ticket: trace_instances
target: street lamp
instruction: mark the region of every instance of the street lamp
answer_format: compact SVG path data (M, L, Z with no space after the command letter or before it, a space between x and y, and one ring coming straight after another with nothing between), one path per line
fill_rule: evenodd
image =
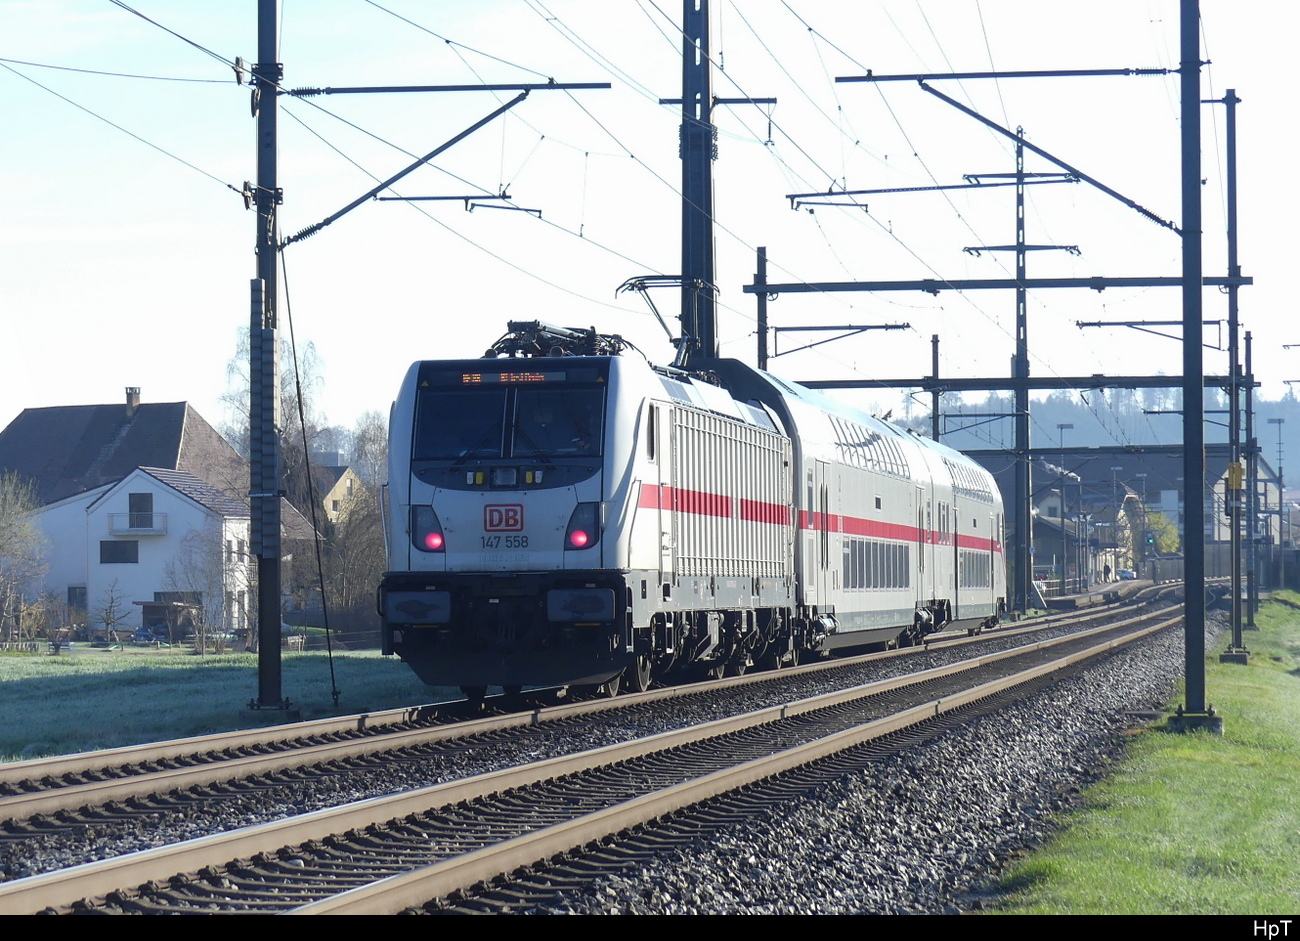
M1110 468L1112 475L1113 498L1114 508L1113 519L1118 523L1121 508L1123 504L1118 485L1118 472L1123 470L1123 466L1113 465ZM1116 563L1116 567L1118 567L1118 559L1115 559Z
M1284 494L1282 428L1286 418L1268 418L1267 423L1276 425L1278 429L1278 453L1277 476L1279 493L1278 514L1278 587L1285 587L1284 572L1285 547L1286 535L1284 529L1286 514Z
M1074 429L1073 423L1059 423L1056 425L1058 432L1058 449L1061 453L1060 504L1059 518L1061 523L1062 535L1062 561L1060 581L1061 587L1060 592L1063 596L1066 592L1066 583L1069 555L1068 548L1065 474L1066 474L1063 444L1064 431ZM1077 548L1077 533L1076 535L1076 550Z
M1141 482L1140 526L1139 541L1134 545L1133 556L1134 567L1139 569L1138 573L1140 576L1140 563L1145 560L1145 548L1147 536L1147 512L1146 505L1147 495L1146 484L1148 475L1144 473L1139 473L1134 476Z
M1064 464L1063 443L1063 434L1064 430L1072 430L1075 426L1071 423L1058 423L1056 426L1058 430L1058 449L1062 451L1062 464Z

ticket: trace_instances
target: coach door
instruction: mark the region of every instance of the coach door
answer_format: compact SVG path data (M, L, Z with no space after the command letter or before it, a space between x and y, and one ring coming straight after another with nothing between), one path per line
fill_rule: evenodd
M944 501L938 504L938 532L936 539L938 546L936 552L939 571L937 578L943 582L943 588L951 600L954 618L962 601L960 579L960 553L956 531L956 512L952 503Z
M917 561L912 569L917 576L914 601L918 607L924 606L931 596L928 587L932 566L927 549L929 541L929 528L927 524L927 518L930 512L929 503L925 488L919 487L915 488L916 505L916 530L914 542L914 549Z
M810 605L825 604L830 601L829 586L829 558L830 552L828 472L826 462L813 460L807 468L803 497L804 503L801 524L801 539L804 594L803 602Z
M980 593L988 605L990 611L995 611L997 588L998 580L995 575L995 566L998 561L998 556L996 551L1001 539L999 514L990 513L988 517L989 533L987 555L988 559L986 568L987 574L986 581L987 589Z

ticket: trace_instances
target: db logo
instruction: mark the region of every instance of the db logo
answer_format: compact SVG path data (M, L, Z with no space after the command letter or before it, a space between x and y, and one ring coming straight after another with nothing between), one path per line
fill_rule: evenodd
M484 509L484 532L520 532L524 530L523 515L523 506L518 504L486 505Z

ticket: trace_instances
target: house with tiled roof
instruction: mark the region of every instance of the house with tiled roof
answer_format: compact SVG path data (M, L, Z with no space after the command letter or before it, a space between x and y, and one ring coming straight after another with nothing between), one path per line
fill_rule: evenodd
M350 466L336 464L330 465L318 463L313 460L312 469L314 492L319 504L324 512L324 518L333 523L337 523L350 510L354 500L364 489L359 477Z
M139 387L127 387L124 404L63 406L24 409L0 434L0 470L13 471L34 482L39 502L47 504L118 481L139 466L184 471L240 500L250 486L248 464L226 440L186 402L142 403Z
M122 404L27 408L0 432L0 471L15 472L31 482L42 509L37 520L47 540L47 571L40 585L28 586L31 593L43 592L67 602L70 622L93 633L151 627L168 636L191 629L237 631L246 627L251 563L249 547L248 464L227 441L186 402L142 403L139 387L128 387Z
M127 387L124 404L27 408L0 432L0 472L14 472L32 482L38 501L44 505L38 520L49 544L47 573L42 584L29 586L28 594L46 593L67 601L72 623L98 632L111 625L123 630L147 626L171 633L192 627L242 631L247 625L249 574L254 567L249 547L249 464L188 402L144 403L138 387ZM316 533L310 522L282 498L282 538L286 563L296 554L306 561ZM293 594L295 566L286 565L286 595Z
M164 468L138 467L117 481L78 493L46 505L38 520L54 550L44 582L46 590L67 598L70 610L80 611L87 633L129 632L143 626L172 641L193 632L240 632L247 627L250 580L254 568L249 549L250 514L247 506L191 473Z

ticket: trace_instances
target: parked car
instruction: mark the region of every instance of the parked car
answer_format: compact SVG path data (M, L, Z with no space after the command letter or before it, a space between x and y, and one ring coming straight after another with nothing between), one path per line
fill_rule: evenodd
M1127 569L1123 569L1117 571L1117 578L1120 580L1137 580L1137 573L1133 570Z

